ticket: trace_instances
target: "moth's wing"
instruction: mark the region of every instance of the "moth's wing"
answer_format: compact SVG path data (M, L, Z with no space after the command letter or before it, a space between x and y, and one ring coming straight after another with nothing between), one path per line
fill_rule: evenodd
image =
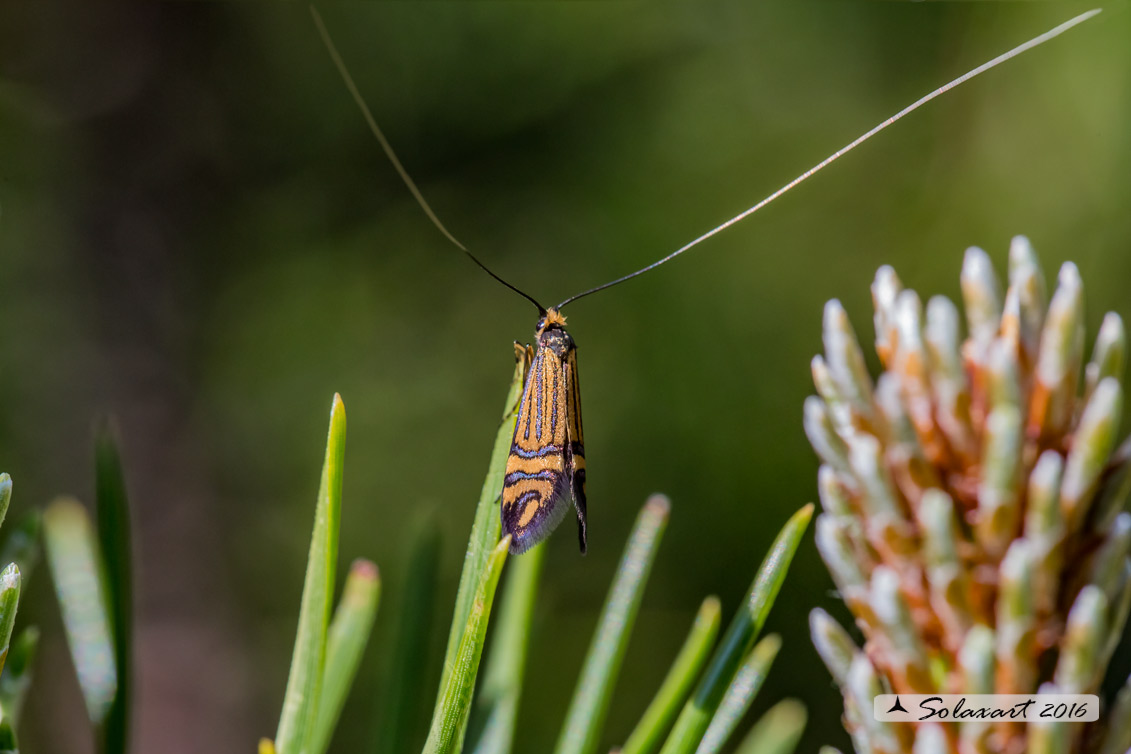
M500 513L503 534L511 534L510 553L515 554L523 552L546 538L561 522L569 508L571 478L567 471L567 436L566 385L563 379L562 360L548 348L539 347L531 364L520 402L514 434L505 472Z
M587 513L585 457L576 349L570 350L563 364L563 375L566 386L567 431L566 446L567 451L565 468L568 476L569 489L577 515L579 544L582 555L587 551Z
M539 476L532 480L528 474L515 483L515 472L509 472L506 480L512 484L512 495L508 498L506 486L504 489L504 500L501 511L503 533L511 535L510 554L520 554L546 539L561 522L570 508L569 501L570 495L568 477L563 472L538 472ZM559 460L564 466L564 457Z

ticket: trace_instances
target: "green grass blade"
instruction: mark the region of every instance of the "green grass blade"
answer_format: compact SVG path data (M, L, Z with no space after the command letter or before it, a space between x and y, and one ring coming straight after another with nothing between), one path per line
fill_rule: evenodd
M328 630L325 666L317 721L311 743L307 751L311 754L323 754L327 749L357 671L377 614L380 592L379 572L375 564L366 560L356 560L352 565L344 586L342 596Z
M537 589L545 557L545 546L539 544L511 565L503 593L503 599L492 640L483 682L476 704L485 722L472 726L482 730L474 750L475 754L509 754L512 746Z
M5 666L5 672L0 677L0 708L3 712L3 719L13 724L20 717L25 697L31 681L31 667L37 652L40 634L36 627L32 626L24 629L11 645Z
M780 702L766 712L754 726L738 748L735 754L791 754L795 749L804 731L807 719L806 707L797 700L787 699Z
M505 470L517 418L516 408L521 393L525 373L524 362L520 360L516 365L504 407L502 422L499 426L491 455L487 474L482 487L466 552L455 604L436 704L437 713L442 700L442 695L453 667L476 592L500 535L501 523L499 508Z
M645 503L638 517L611 587L581 671L580 677L556 746L556 754L592 754L596 751L613 689L656 552L669 516L670 505L666 497L654 495Z
M5 567L0 573L0 672L6 661L18 607L20 591L20 573L16 564L12 563Z
M451 671L441 692L441 703L434 715L429 735L424 748L425 754L451 754L460 751L466 726L494 596L510 544L510 536L502 539L491 553L471 604L462 638Z
M790 564L813 513L813 504L808 504L793 515L779 533L763 561L739 611L735 616L707 668L692 697L684 706L662 750L661 754L690 754L699 743L743 659L748 653L763 625L784 580Z
M3 544L0 548L0 563L16 563L20 569L22 581L28 581L38 561L40 536L42 527L42 513L37 509L32 509L21 516L16 524L6 529Z
M386 691L383 695L376 751L380 753L408 751L419 743L423 726L427 724L426 707L430 700L429 691L424 684L435 609L441 538L434 519L425 520L414 537L398 612L398 626Z
M132 554L128 499L116 441L110 425L104 425L95 438L96 516L99 547L109 602L109 612L117 681L117 689L102 729L103 744L101 751L105 754L124 754L128 747L130 716L132 665Z
M76 500L64 498L54 501L45 511L43 520L47 560L53 579L71 655L90 719L96 727L101 726L115 696L117 683L108 604L93 528L84 508Z
M686 640L655 697L621 750L621 754L651 754L658 749L671 724L692 688L708 658L718 632L721 619L721 606L717 597L712 596L705 599L701 606Z
M318 495L313 529L294 649L282 711L274 745L279 754L307 754L318 718L318 707L325 664L327 629L331 614L338 546L342 481L346 431L346 414L341 398L335 393L332 405L326 451Z
M741 721L760 689L781 646L781 639L776 635L768 635L757 644L739 670L726 692L697 749L695 754L717 754L727 742Z

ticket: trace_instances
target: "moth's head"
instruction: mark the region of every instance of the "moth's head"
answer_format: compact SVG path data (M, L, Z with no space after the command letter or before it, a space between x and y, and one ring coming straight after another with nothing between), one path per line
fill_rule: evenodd
M536 338L548 329L564 328L567 318L556 309L550 307L546 312L539 320L536 326Z

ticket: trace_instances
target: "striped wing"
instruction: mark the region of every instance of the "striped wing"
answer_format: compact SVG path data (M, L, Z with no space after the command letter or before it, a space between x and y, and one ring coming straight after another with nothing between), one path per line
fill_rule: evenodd
M577 362L577 351L575 347L568 353L564 366L565 381L569 387L567 398L567 460L566 467L569 474L570 491L577 514L579 543L582 554L587 551L587 513L585 456L582 423L579 380Z
M501 507L502 532L512 535L511 553L522 553L550 535L568 512L571 498L579 508L579 521L583 521L584 501L583 486L579 505L575 490L577 477L576 464L580 462L580 480L584 482L584 457L575 450L572 435L580 436L580 418L577 409L576 362L574 349L569 349L564 358L550 348L540 344L530 367L520 402L514 435L505 473ZM584 552L584 525L582 524L582 548Z

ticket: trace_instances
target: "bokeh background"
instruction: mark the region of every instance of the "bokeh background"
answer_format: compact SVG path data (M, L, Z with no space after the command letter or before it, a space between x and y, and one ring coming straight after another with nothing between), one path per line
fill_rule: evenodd
M285 682L331 394L341 391L349 416L342 553L377 560L386 586L378 624L333 750L370 752L409 541L423 514L439 518L445 540L433 650L441 654L465 540L513 365L511 340L531 338L533 309L475 269L423 217L371 137L334 71L305 6L262 3L121 4L61 2L0 5L0 464L15 478L15 507L41 505L60 492L91 498L90 425L102 411L118 416L133 502L139 567L137 752L251 751L258 736L272 734ZM604 743L622 741L653 692L703 596L715 592L732 613L772 537L790 512L815 497L816 463L800 428L824 300L841 297L866 343L872 338L869 285L876 266L892 262L910 287L955 296L963 249L982 244L1003 270L1009 237L1028 233L1052 276L1064 258L1081 265L1091 333L1107 309L1131 317L1131 19L1120 5L1066 36L947 95L751 219L659 271L580 303L567 312L580 352L589 471L590 555L579 558L571 522L550 542L519 723L518 752L546 752L552 744L626 533L647 493L665 491L674 509L612 707ZM326 4L323 16L386 133L446 224L498 272L548 302L651 262L748 205L929 89L1084 9L1076 4L652 3L435 3ZM790 694L807 702L811 722L802 750L848 742L839 728L840 700L807 639L807 612L817 604L843 615L810 540L805 543L769 624L786 642L757 708ZM27 752L88 752L81 709L44 570L33 577L21 615L43 625L47 635L23 729Z

